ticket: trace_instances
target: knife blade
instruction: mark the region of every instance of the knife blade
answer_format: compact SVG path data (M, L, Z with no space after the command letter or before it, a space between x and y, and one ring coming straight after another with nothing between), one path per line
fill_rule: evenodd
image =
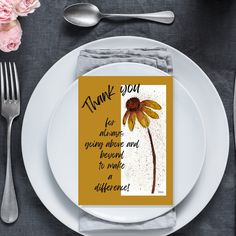
M234 129L234 133L235 145L236 147L236 73L235 75L234 87L234 91L233 106L233 117Z

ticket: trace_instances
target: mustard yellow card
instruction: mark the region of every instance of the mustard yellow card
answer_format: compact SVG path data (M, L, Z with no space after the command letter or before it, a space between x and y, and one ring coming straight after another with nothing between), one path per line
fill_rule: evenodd
M83 76L79 78L79 131L79 168L78 205L171 205L173 199L172 140L173 89L171 76Z

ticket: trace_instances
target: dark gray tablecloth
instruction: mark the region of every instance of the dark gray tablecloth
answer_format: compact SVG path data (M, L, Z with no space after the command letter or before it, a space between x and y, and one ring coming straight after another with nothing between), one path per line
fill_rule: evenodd
M0 61L13 60L17 62L19 71L22 97L22 110L20 118L14 123L13 138L13 164L16 187L20 209L20 217L14 225L8 226L0 222L0 236L59 236L78 235L56 220L42 204L35 193L29 181L24 168L21 152L21 125L26 106L35 87L46 71L61 57L73 49L85 43L105 37L124 35L132 35L146 37L166 43L178 49L195 61L207 74L216 87L223 101L228 116L231 142L228 165L222 182L217 192L206 208L190 223L173 235L194 236L219 236L223 235L228 236L234 235L235 227L235 158L233 138L233 131L232 108L234 77L236 69L236 1L232 0L153 0L91 0L106 12L129 13L149 12L163 10L173 10L176 15L175 23L169 26L143 21L133 20L125 22L116 23L109 21L104 21L94 28L82 29L71 26L65 23L62 16L64 6L79 1L73 0L41 0L42 6L33 15L20 19L24 32L22 44L18 52L7 54L0 53ZM5 175L6 153L5 135L6 129L3 118L0 122L0 193L3 189Z

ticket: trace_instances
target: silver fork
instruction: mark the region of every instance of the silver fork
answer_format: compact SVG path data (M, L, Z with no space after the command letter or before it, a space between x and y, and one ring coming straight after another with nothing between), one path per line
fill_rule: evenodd
M2 201L1 208L1 219L6 223L12 223L16 221L18 217L18 206L15 191L12 173L11 156L11 130L13 121L20 113L20 96L18 76L16 67L15 63L10 63L3 62L5 63L0 63L0 67L1 73L0 71L1 83L1 112L2 116L6 119L7 123L7 160L6 173L5 184Z

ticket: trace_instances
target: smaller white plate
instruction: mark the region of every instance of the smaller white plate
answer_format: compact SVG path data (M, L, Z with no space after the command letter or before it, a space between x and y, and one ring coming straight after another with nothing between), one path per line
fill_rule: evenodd
M182 201L192 189L198 178L205 158L206 142L205 133L200 113L195 103L189 94L180 83L174 80L174 153L173 157L174 165L174 206L91 206L83 206L82 208L89 213L105 220L117 222L129 223L148 220L161 215L171 209ZM75 81L58 104L51 119L48 132L47 142L48 156L50 165L55 178L57 182L67 196L77 205L78 193L78 98L78 81ZM153 67L135 63L115 63L100 67L90 72L86 75L96 75L100 76L111 75L144 75L148 76L167 75L163 72Z

